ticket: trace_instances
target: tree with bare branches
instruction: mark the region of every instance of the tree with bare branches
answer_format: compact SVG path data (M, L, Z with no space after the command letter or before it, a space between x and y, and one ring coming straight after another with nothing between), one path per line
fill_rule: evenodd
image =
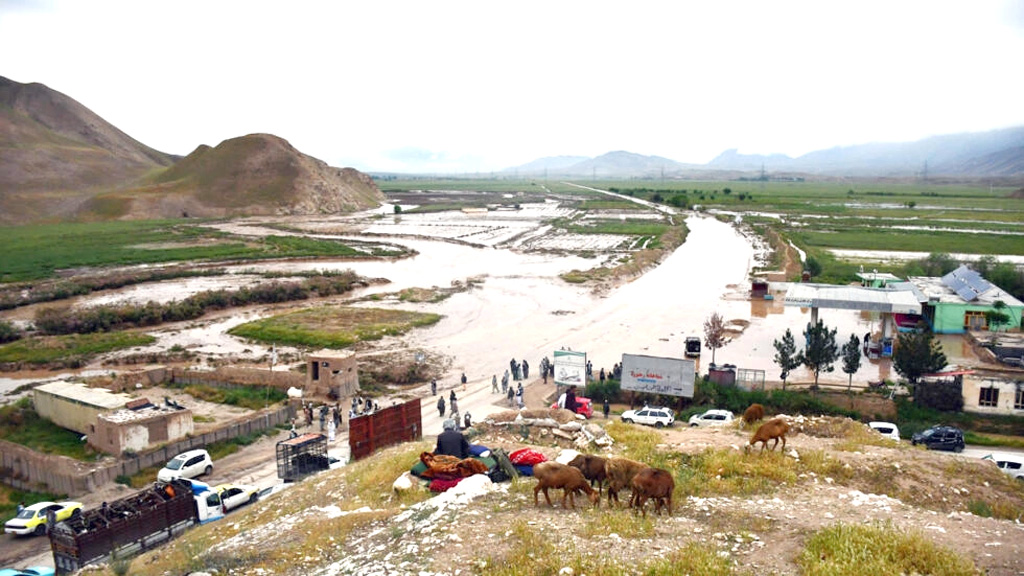
M715 311L707 319L704 324L705 345L712 350L712 364L715 364L715 350L722 347L726 344L725 335L725 325L722 316Z

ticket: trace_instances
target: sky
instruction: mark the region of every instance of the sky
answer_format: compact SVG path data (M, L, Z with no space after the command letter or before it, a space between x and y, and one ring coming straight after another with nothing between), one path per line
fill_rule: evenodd
M22 83L37 82L68 95L142 143L167 153L186 155L198 147L253 133L270 133L288 140L298 150L332 164L372 172L484 173L514 167L546 156L595 156L620 150L702 165L729 148L748 154L801 155L814 150L865 143L914 141L927 136L1024 126L1024 0L967 2L939 0L683 1L304 1L0 0L0 75Z

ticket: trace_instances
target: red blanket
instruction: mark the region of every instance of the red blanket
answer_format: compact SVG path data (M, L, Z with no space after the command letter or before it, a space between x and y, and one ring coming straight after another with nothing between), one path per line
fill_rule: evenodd
M524 448L512 452L509 456L510 461L514 464L519 465L527 465L532 466L547 460L547 458L541 453L529 448Z

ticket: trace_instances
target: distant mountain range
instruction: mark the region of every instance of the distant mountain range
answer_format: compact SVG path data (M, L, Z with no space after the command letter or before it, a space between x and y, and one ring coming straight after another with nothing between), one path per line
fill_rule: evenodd
M37 83L24 84L0 77L0 225L45 220L132 218L214 217L259 214L309 214L342 212L376 206L385 199L370 177L351 168L335 168L294 149L287 141L273 135L255 134L227 140L212 148L203 144L185 158L160 152L138 142L68 96Z
M647 156L621 151L611 152L594 158L567 156L544 158L502 171L523 176L574 177L704 178L708 177L731 178L754 175L759 178L762 168L767 177L780 174L817 177L912 178L940 177L951 178L1005 178L1018 179L1024 176L1024 126L985 132L937 136L910 143L878 143L834 148L812 152L796 158L780 154L768 155L744 155L733 149L724 152L707 164L687 164L656 156Z

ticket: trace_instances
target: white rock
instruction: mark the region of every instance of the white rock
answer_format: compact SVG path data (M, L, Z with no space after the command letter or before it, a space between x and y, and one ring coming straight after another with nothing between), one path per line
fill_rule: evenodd
M581 454L579 451L571 449L564 449L555 459L556 462L563 464L567 464L571 461L577 456Z
M411 474L410 472L406 471L395 480L392 487L395 492L405 492L411 490L418 485L418 483Z

